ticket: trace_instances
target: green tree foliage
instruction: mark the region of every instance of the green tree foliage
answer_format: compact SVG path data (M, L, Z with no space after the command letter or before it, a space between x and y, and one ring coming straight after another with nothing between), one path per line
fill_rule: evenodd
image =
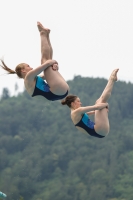
M115 84L110 101L109 102L109 116L111 128L109 134L106 138L102 139L95 138L79 132L72 123L70 117L70 110L65 106L61 106L60 101L50 102L44 99L31 98L25 91L17 96L10 97L8 89L4 89L1 97L0 108L0 189L8 195L8 199L12 200L16 199L23 200L29 199L36 200L52 199L57 200L84 200L88 199L99 200L133 200L133 146L133 111L132 107L133 97L133 84L119 81ZM107 79L94 78L84 78L80 76L75 76L73 80L68 82L71 90L69 93L79 95L83 105L93 105L101 94L107 82Z
M3 88L1 98L1 100L5 100L9 98L10 97L10 93L8 89L9 88Z

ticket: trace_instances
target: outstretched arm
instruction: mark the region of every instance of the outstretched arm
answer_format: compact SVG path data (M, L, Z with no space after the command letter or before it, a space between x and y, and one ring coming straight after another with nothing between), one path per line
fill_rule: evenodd
M100 110L104 108L108 107L108 103L100 103L96 104L92 106L81 107L75 110L75 112L77 112L79 114L88 113L86 114L90 113L90 114L95 112L95 110Z
M26 74L26 79L30 80L29 81L34 79L36 76L49 67L55 64L58 64L57 61L53 60L48 60L40 66L28 72L27 76Z
M56 71L59 69L58 64L53 64L52 67L53 70ZM38 75L44 80L46 79L45 76L45 72L43 70L43 74Z
M91 111L86 113L86 114L90 115L94 115L95 113L95 111Z

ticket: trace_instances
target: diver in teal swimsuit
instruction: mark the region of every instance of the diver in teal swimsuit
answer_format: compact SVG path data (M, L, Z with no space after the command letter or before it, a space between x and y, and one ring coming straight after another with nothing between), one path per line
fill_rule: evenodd
M2 62L1 67L9 73L7 74L17 74L19 78L23 78L24 80L25 87L30 96L34 97L39 95L44 97L48 100L53 101L57 100L62 99L67 96L69 90L69 86L61 75L58 70L58 62L52 59L53 54L53 50L50 41L49 36L50 30L46 28L44 28L42 24L39 22L37 22L37 26L40 34L41 44L41 65L34 69L27 64L26 63L22 63L16 66L15 71L7 67L4 61L2 59L1 62ZM43 72L42 76L39 74ZM47 90L44 90L46 86Z
M89 116L85 113L84 113L80 121L76 124L74 125L77 127L79 127L83 129L90 135L95 137L102 138L106 136L103 136L97 133L96 132L94 128L95 123L94 122L90 120Z
M78 96L74 95L68 95L65 99L61 101L62 105L67 105L71 110L71 118L73 123L76 127L79 130L84 133L88 133L90 135L95 137L102 138L109 134L110 125L109 127L108 110L108 104L107 102L111 95L111 94L115 81L117 81L117 73L119 69L115 69L112 73L104 90L102 94L98 100L96 101L95 105L83 107L82 108L82 104ZM89 115L91 115L94 114L94 116L95 122L92 122L89 117Z
M53 94L50 90L50 86L39 76L37 76L36 79L36 83L33 94L32 93L32 97L40 95L45 97L47 100L53 101L62 99L66 97L68 93L68 91L63 95L59 95Z

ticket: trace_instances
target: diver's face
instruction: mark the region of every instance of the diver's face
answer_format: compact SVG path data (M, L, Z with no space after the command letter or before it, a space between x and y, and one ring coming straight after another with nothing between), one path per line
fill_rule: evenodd
M72 101L72 106L75 110L76 109L82 106L82 104L79 98L77 97L73 103Z
M27 73L33 69L34 68L31 68L28 64L24 64L24 66L23 70Z

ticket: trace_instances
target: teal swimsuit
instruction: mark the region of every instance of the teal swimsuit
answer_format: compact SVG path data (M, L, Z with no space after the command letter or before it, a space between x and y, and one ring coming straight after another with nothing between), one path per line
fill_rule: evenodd
M82 128L87 131L88 134L95 137L101 138L106 137L101 135L100 135L95 132L94 127L95 123L91 121L86 113L84 113L81 119L75 126L81 127Z
M32 95L32 97L39 95L43 96L47 99L51 101L59 100L65 98L67 96L68 92L68 91L63 95L57 95L51 92L50 89L49 85L39 76L37 76L36 79L36 83L34 91Z

